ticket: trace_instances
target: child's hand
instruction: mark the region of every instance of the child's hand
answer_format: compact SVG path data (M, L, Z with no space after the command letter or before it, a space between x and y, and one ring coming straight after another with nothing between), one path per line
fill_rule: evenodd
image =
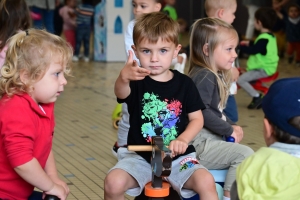
M281 7L281 4L279 2L273 1L272 4L273 9L276 11L280 11Z
M73 12L68 12L69 17L72 18L76 18L76 14Z
M67 184L57 176L53 176L49 175L49 176L54 183L59 185L63 187L65 190L67 194L68 195L70 191L70 190Z
M46 192L43 193L46 194L42 196L48 195L52 195L56 196L61 200L66 200L67 196L68 195L66 189L65 191L64 187L58 184L54 183L54 185L52 189Z
M231 69L232 77L232 81L235 82L238 80L240 72L239 71L236 67L232 67Z
M236 125L232 125L233 129L233 132L231 136L235 138L235 143L238 143L242 140L243 136L243 131L241 127Z
M121 74L120 74L122 78L125 82L128 82L132 80L141 80L143 79L151 73L152 72L148 70L143 68L139 67L136 61L134 60L133 59L133 52L129 50L129 54L128 59L125 66L124 67L121 71Z
M240 42L240 45L243 46L249 46L249 42L250 43L248 40L244 40Z
M178 139L176 139L172 141L171 142L169 146L169 148L172 152L172 156L174 157L181 154L185 153L186 149L187 149L188 145L185 141L182 141Z

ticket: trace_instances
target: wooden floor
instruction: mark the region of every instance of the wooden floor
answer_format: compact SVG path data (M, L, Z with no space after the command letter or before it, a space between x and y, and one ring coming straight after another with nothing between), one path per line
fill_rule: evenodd
M103 63L90 61L89 64L81 61L74 64L73 71L73 77L67 77L68 83L64 91L57 101L55 110L56 118L56 124L54 143L53 148L60 177L68 183L71 191L67 200L73 200L77 199L84 200L88 199L95 200L104 199L103 182L107 172L117 161L110 151L117 138L117 131L113 128L111 116L113 110L117 103L113 90L115 80L124 64L125 63ZM262 134L262 123L263 115L262 110L248 110L246 107L252 99L243 91L239 90L236 96L239 114L239 120L238 125L243 127L245 136L242 143L256 150L260 147L265 146ZM292 77L300 75L300 69L292 65L288 65L286 60L281 60L279 67L279 77ZM241 66L244 66L246 60L240 59ZM125 197L128 199L134 199L130 197Z

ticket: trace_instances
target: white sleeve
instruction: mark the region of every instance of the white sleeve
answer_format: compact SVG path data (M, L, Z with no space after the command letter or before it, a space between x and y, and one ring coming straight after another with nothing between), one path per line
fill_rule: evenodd
M128 52L130 49L133 53L133 59L136 60L138 65L140 66L140 63L138 59L137 59L133 50L131 47L133 44L133 30L135 22L135 20L131 20L133 21L130 21L128 25L124 36L125 44L125 49L127 57L129 55Z
M230 87L230 95L235 95L237 92L237 83L236 82L232 82L231 86ZM234 66L235 62L233 62L232 65L232 67L235 67L235 64ZM237 57L236 59L238 59Z

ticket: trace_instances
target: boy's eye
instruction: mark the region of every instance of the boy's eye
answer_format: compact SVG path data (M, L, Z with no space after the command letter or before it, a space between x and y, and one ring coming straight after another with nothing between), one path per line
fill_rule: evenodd
M143 53L149 53L151 51L149 50L143 50Z
M168 52L166 51L168 50L164 49L159 50L163 53Z
M62 72L59 72L55 73L55 76L60 76L58 75Z

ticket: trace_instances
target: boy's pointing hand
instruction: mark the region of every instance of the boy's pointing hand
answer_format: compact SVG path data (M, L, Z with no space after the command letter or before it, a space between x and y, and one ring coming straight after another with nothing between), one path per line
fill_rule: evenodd
M149 70L139 67L136 61L134 60L133 59L133 53L130 49L128 59L124 67L121 72L121 76L124 77L122 78L128 81L133 80L141 80L145 78L145 76L147 76L151 73Z

